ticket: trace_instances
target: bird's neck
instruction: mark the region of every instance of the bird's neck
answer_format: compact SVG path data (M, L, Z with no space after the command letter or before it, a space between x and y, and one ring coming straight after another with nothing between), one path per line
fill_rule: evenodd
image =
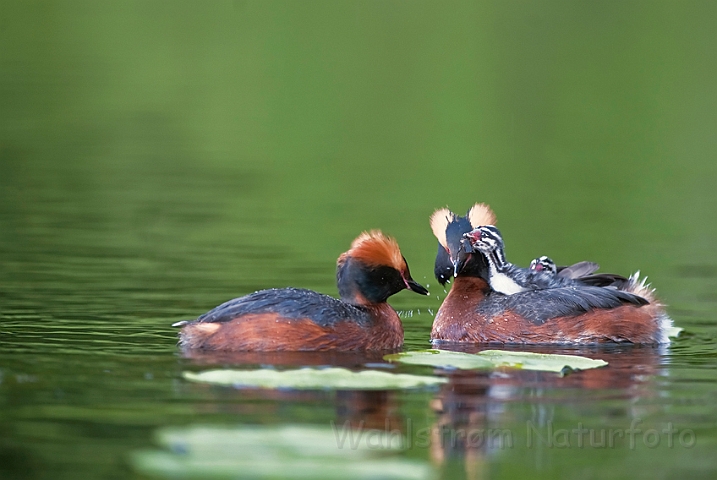
M489 273L488 263L485 255L476 251L476 252L468 254L468 257L460 271L458 277L455 278L466 277L479 278L488 283Z
M527 290L522 286L516 280L510 273L514 266L505 260L505 256L502 249L496 249L486 255L489 271L489 281L491 288L495 291L506 295L510 295Z

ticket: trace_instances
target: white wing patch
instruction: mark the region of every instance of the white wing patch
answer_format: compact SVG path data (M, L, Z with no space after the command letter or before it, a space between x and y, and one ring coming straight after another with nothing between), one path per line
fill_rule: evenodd
M527 289L521 286L512 279L506 274L497 272L495 273L491 272L490 277L490 287L495 291L506 295L510 295L526 291Z

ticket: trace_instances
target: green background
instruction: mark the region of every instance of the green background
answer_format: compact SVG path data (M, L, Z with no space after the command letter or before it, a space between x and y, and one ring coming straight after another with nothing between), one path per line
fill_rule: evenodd
M556 453L554 462L538 461L535 450L487 458L486 478L513 477L536 468L548 477L577 475L582 469L644 476L712 476L717 465L708 452L714 436L714 309L717 302L717 134L717 3L713 1L306 1L66 1L0 1L0 434L0 475L4 478L73 478L78 474L123 478L137 474L127 464L128 452L151 444L155 428L190 422L199 409L210 424L237 419L205 413L215 394L182 384L180 371L195 364L178 356L171 322L194 317L228 299L262 288L290 285L335 294L334 261L360 231L378 227L398 239L416 280L431 287L430 299L403 292L391 301L403 314L408 348L426 348L433 315L445 293L431 277L436 245L427 223L432 210L446 206L462 214L476 201L491 203L506 241L508 258L521 266L543 253L564 264L587 259L599 262L604 270L627 274L639 269L650 278L674 319L687 333L672 350L658 352L644 399L665 422L679 409L683 428L701 426L692 462L676 462L683 451L648 450L643 457L674 464L674 472L657 462L639 472L617 468L639 458L622 451ZM281 410L278 423L323 422L331 413L327 399L300 405L263 399ZM600 422L615 407L598 394L589 409L556 414L556 422L584 418ZM406 416L432 418L427 393L403 404ZM619 426L626 425L634 385L619 389ZM523 387L513 415L520 419L531 408L529 387ZM238 393L220 393L221 400L241 404L246 398ZM247 422L267 421L263 410L241 418Z

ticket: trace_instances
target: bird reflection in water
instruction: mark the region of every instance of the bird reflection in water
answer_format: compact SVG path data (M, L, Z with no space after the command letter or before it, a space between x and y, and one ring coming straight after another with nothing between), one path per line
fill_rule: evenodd
M636 403L648 406L649 402L635 401L658 396L652 378L659 373L661 359L666 347L618 346L612 347L578 348L524 347L519 348L500 347L507 350L531 351L538 353L578 355L606 360L608 367L570 373L563 376L553 373L511 369L492 371L435 370L437 374L443 373L449 381L429 403L436 416L436 420L431 430L430 455L435 464L452 477L457 475L476 480L486 477L487 460L503 450L524 446L527 425L542 428L560 418L556 406L574 409L577 417L582 414L581 401L589 400L592 406L596 400L628 399L619 411L611 410L610 416L633 418L648 416L650 406L635 407ZM457 345L451 349L472 353L488 348L468 345Z

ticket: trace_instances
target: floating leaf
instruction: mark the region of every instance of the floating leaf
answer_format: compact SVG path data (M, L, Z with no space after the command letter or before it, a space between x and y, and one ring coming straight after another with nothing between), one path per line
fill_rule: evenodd
M246 370L233 370L229 369L211 370L198 373L184 371L183 376L188 380L229 386L263 388L320 389L375 390L415 388L434 385L447 382L443 378L431 376L424 376L405 374L396 374L374 370L366 370L359 372L355 372L342 368L304 368L281 371L270 369Z
M332 478L357 479L380 478L401 480L430 478L434 476L432 468L425 462L407 460L385 454L401 451L403 438L390 432L374 430L351 430L347 427L335 426L331 428L296 426L266 427L227 427L194 426L186 428L166 428L158 431L157 440L166 450L143 450L134 453L131 458L136 469L147 475L175 478L262 478L317 479Z
M408 364L423 365L445 368L468 369L491 369L501 367L506 367L561 373L566 369L582 370L600 367L607 365L605 361L570 355L558 355L527 352L517 352L493 350L487 350L474 354L433 349L429 350L409 352L387 355L384 359Z
M498 367L509 367L520 368L526 370L533 370L553 372L562 372L566 367L573 370L583 370L601 367L609 364L601 359L591 359L586 357L571 355L545 354L526 352L516 352L493 350L486 350L477 354L487 358Z
M416 365L422 365L447 368L464 369L491 369L495 368L494 363L490 360L477 355L433 349L429 350L424 350L392 354L384 356L384 359L391 362L397 362Z

